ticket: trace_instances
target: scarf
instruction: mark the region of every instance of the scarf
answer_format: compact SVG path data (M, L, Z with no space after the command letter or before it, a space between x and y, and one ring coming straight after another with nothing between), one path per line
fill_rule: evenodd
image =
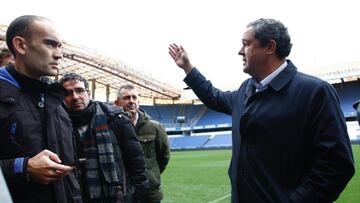
M90 101L88 106L84 110L77 112L70 112L66 105L63 104L63 106L68 113L73 123L73 126L76 128L83 126L89 125L94 115L96 110L96 106L94 102L92 101Z
M70 115L74 122L75 127L83 126L90 123L90 125L83 135L82 142L84 155L87 160L85 164L86 183L90 199L94 199L104 197L114 197L117 193L116 189L119 184L118 171L115 160L113 147L111 138L111 134L105 114L97 102L93 102L85 109L79 113Z

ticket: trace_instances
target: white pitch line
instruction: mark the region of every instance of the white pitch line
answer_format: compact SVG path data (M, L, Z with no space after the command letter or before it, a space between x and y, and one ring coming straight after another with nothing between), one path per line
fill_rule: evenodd
M227 198L231 196L231 194L227 194L229 195L226 195L222 197L217 199L210 202L207 203L215 203Z

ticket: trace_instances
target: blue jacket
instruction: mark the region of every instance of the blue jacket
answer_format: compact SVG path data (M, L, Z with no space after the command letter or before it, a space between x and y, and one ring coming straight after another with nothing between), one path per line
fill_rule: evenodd
M212 86L211 82L206 80L196 68L189 73L184 80L193 90L202 102L210 108L227 114L232 115L232 157L229 172L232 189L232 203L245 202L331 202L337 199L339 195L354 174L354 167L351 147L343 114L340 108L336 92L330 84L317 78L298 72L296 67L289 60L287 67L271 81L265 90L250 96L246 105L244 101L247 96L251 86L250 79L244 81L238 90L224 92Z

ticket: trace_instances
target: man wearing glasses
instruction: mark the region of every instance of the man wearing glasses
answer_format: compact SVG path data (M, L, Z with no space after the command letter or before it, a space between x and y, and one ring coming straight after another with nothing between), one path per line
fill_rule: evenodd
M125 198L128 198L127 191L127 183L126 178L129 177L130 186L135 188L135 193L133 196L133 202L141 201L143 194L148 186L148 181L146 177L146 172L144 156L134 130L130 121L124 114L121 108L101 102L90 100L90 92L88 82L82 77L74 73L68 73L61 78L60 82L68 92L68 96L64 100L64 106L70 117L73 123L77 152L77 157L86 160L83 164L79 164L78 169L81 189L83 198L85 202L125 202Z

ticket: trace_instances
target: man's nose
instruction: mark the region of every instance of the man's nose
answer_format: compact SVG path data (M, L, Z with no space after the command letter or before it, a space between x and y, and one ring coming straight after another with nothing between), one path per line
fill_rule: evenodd
M244 56L244 47L243 47L239 50L238 55L240 55Z
M54 54L54 58L58 60L59 59L63 58L63 55L60 49L61 48L57 48Z
M77 100L79 97L78 93L75 92L77 91L73 91L72 93L71 91L71 94L74 100Z

